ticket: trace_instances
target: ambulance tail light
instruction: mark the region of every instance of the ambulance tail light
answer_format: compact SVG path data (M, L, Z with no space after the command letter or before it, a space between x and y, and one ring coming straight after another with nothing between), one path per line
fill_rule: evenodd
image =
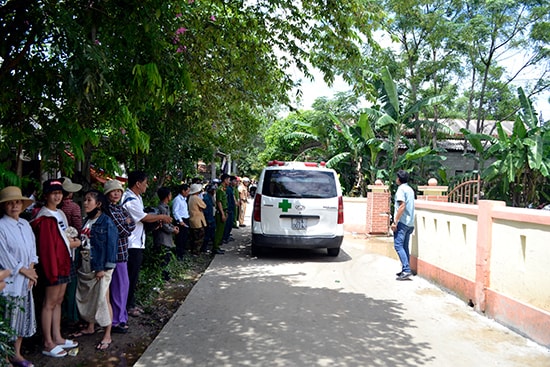
M337 224L343 224L344 222L344 211L343 202L343 198L344 197L340 196L338 198L338 217Z
M254 199L253 212L253 217L254 221L259 222L261 222L261 194L256 194Z

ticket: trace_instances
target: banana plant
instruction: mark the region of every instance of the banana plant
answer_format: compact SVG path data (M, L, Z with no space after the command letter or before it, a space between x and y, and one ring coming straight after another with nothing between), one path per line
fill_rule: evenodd
M419 101L410 107L406 107L402 102L395 83L387 67L382 70L381 78L380 99L381 107L364 108L355 124L343 123L335 115L330 116L348 145L348 150L337 154L327 161L327 166L334 167L347 160L354 167L355 177L354 190L365 193L365 177L372 183L379 178L388 183L392 183L396 172L400 169L410 169L414 166L421 166L422 161L433 167L439 167L444 157L439 156L431 147L419 147L414 145L414 140L410 140L404 137L405 130L409 128L414 117L425 107L439 103L444 100L446 96L438 96ZM406 147L405 153L400 152L401 147Z
M329 115L348 145L348 150L337 154L327 161L327 167L336 167L341 161L349 160L354 168L355 176L355 181L353 187L353 191L359 192L361 195L365 195L364 174L365 157L368 162L367 172L369 172L371 183L376 179L376 168L381 148L382 141L376 137L374 131L369 123L367 114L361 113L356 124L351 126L341 121L333 114Z
M423 99L415 103L409 107L404 104L399 94L398 89L388 68L384 67L381 73L382 84L380 88L380 97L381 107L377 108L365 108L364 112L370 121L374 123L375 131L380 135L385 137L379 148L386 153L387 162L378 175L383 175L386 182L393 182L396 172L400 169L408 169L412 168L412 162L431 157L431 161L438 165L441 159L431 147L415 147L412 142L404 137L405 130L413 126L414 120L424 107L431 106L440 103L445 100L446 96L442 95ZM400 153L400 146L406 146L407 151L404 155Z
M490 199L503 200L510 205L518 207L524 207L550 201L548 190L550 183L550 126L540 123L530 101L526 96L522 88L518 88L518 96L521 106L520 112L516 115L511 135L507 134L503 128L501 123L497 123L497 136L475 133L465 129L461 130L472 146L485 161L493 161L481 174L486 186L486 197ZM490 148L485 148L487 141Z

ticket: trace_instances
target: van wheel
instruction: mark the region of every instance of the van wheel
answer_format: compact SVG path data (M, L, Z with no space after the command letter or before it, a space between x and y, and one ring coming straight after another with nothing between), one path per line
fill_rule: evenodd
M251 247L251 256L254 257L259 257L260 253L260 250L257 245L252 244Z
M337 257L339 254L340 250L339 246L338 248L329 248L327 249L328 255L329 256L333 257Z

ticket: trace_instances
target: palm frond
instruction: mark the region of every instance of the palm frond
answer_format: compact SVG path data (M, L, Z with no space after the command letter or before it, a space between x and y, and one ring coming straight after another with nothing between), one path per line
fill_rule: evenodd
M386 65L382 70L382 79L384 86L383 91L383 95L381 99L386 102L383 107L386 112L394 118L399 115L399 99L396 85L390 72L388 67Z
M518 90L518 95L520 102L521 108L521 112L520 116L521 116L524 123L531 129L538 127L538 119L537 115L529 98L525 94L523 88L519 87Z
M447 97L448 96L442 95L438 95L440 96L436 96L424 99L417 102L406 111L403 115L403 119L406 119L420 112L420 111L423 107L430 106L443 102Z
M315 135L310 133L302 132L293 132L283 136L283 139L288 140L296 139L299 140L312 140L317 141L320 139Z
M350 153L348 152L344 152L336 155L331 158L326 162L326 166L329 168L333 168L337 166L338 164L346 159L350 156Z

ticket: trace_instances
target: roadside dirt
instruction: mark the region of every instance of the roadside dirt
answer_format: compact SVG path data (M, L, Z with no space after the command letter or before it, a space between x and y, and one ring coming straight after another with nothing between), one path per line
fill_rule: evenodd
M69 367L97 367L132 366L158 334L182 303L194 285L207 268L209 263L200 261L194 266L192 280L181 282L167 282L150 307L144 307L145 313L138 317L130 317L128 334L112 334L113 342L106 351L98 351L94 348L101 341L103 330L99 329L92 335L79 337L74 339L79 342L79 347L74 350L75 356L68 355L62 358L53 358L42 355L42 349L41 336L39 335L24 340L22 349L23 355L37 367ZM61 329L64 337L78 331L77 327L65 327Z

